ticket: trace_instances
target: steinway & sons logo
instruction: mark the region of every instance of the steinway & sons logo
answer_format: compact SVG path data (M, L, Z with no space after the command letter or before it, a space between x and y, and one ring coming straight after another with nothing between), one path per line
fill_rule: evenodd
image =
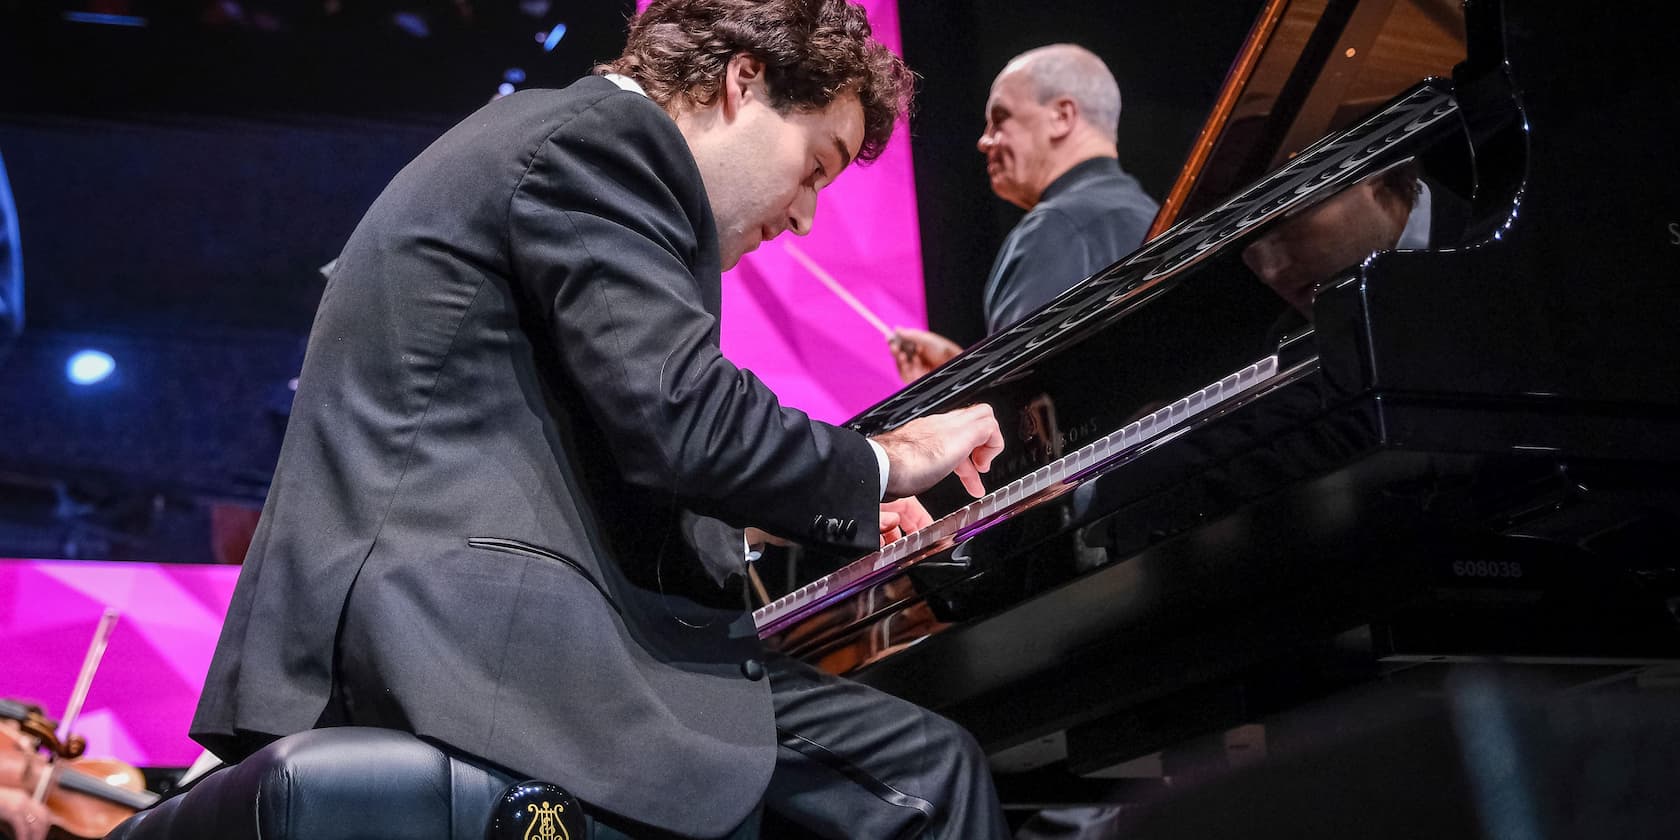
M570 840L570 836L563 822L561 814L566 810L563 802L554 804L544 801L540 806L534 803L527 806L527 810L535 815L525 834L525 840Z

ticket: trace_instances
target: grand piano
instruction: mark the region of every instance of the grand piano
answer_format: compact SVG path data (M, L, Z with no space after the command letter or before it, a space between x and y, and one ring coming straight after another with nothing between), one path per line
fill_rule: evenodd
M1143 248L850 421L856 431L878 434L919 416L982 400L994 406L1010 445L974 501L947 487L927 495L935 525L800 584L755 611L760 634L780 650L937 710L968 727L991 756L1006 803L1033 804L1124 800L1122 778L1158 784L1186 748L1359 685L1431 690L1452 663L1490 663L1562 686L1672 683L1680 650L1680 298L1680 167L1663 117L1680 98L1680 83L1657 4L1622 4L1596 11L1535 0L1273 0L1262 13L1151 236ZM1243 251L1360 184L1401 172L1429 196L1429 244L1352 254L1298 314L1255 278Z

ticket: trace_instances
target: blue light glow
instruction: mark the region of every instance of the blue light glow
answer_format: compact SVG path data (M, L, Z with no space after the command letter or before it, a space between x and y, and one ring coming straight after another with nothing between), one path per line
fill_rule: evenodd
M71 22L136 27L144 27L148 24L146 18L137 16L89 12L65 11L62 16L65 20Z
M543 43L543 47L545 51L552 51L559 43L566 33L568 27L563 23L558 23L551 29Z
M97 383L109 377L115 370L114 358L101 350L80 350L71 356L66 365L66 376L72 383L85 386Z
M503 81L515 85L523 83L527 77L525 71L521 68L510 68L504 72Z
M418 38L425 38L429 36L430 32L429 26L425 18L413 12L402 11L393 14L392 19L395 25L409 34Z
M514 85L504 82L498 86L498 94L502 96L507 96L516 91L516 89Z

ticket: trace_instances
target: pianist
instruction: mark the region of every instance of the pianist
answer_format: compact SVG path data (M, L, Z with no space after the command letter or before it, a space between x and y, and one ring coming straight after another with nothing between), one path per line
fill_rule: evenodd
M1057 44L1030 50L1012 59L994 80L986 108L986 127L976 146L986 159L991 188L1002 199L1029 211L1006 237L985 283L983 305L988 333L1018 321L1075 284L1129 254L1140 245L1159 207L1118 163L1117 132L1122 97L1113 75L1098 56L1073 44ZM956 355L962 349L941 335L903 327L890 342L901 378L909 383Z
M472 762L558 783L587 803L599 821L636 836L718 836L751 827L761 806L819 836L1000 838L1006 830L983 756L959 727L911 704L762 652L739 586L740 525L857 551L875 548L881 498L912 495L954 471L975 489L1002 441L986 406L920 419L871 441L780 406L763 384L719 355L720 273L767 238L810 230L818 194L854 161L877 157L908 101L911 73L872 37L862 9L842 0L658 0L632 22L625 54L564 91L524 91L494 101L449 131L398 174L355 229L334 267L311 335L279 464L193 722L192 735L224 759L237 760L276 738L317 726L353 724L410 730Z

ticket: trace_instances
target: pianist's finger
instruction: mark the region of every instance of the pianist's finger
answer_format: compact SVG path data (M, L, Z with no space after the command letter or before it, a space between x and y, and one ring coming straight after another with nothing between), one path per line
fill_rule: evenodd
M915 496L907 496L903 498L881 504L883 516L890 512L897 517L897 523L901 534L912 533L933 523L933 518Z

